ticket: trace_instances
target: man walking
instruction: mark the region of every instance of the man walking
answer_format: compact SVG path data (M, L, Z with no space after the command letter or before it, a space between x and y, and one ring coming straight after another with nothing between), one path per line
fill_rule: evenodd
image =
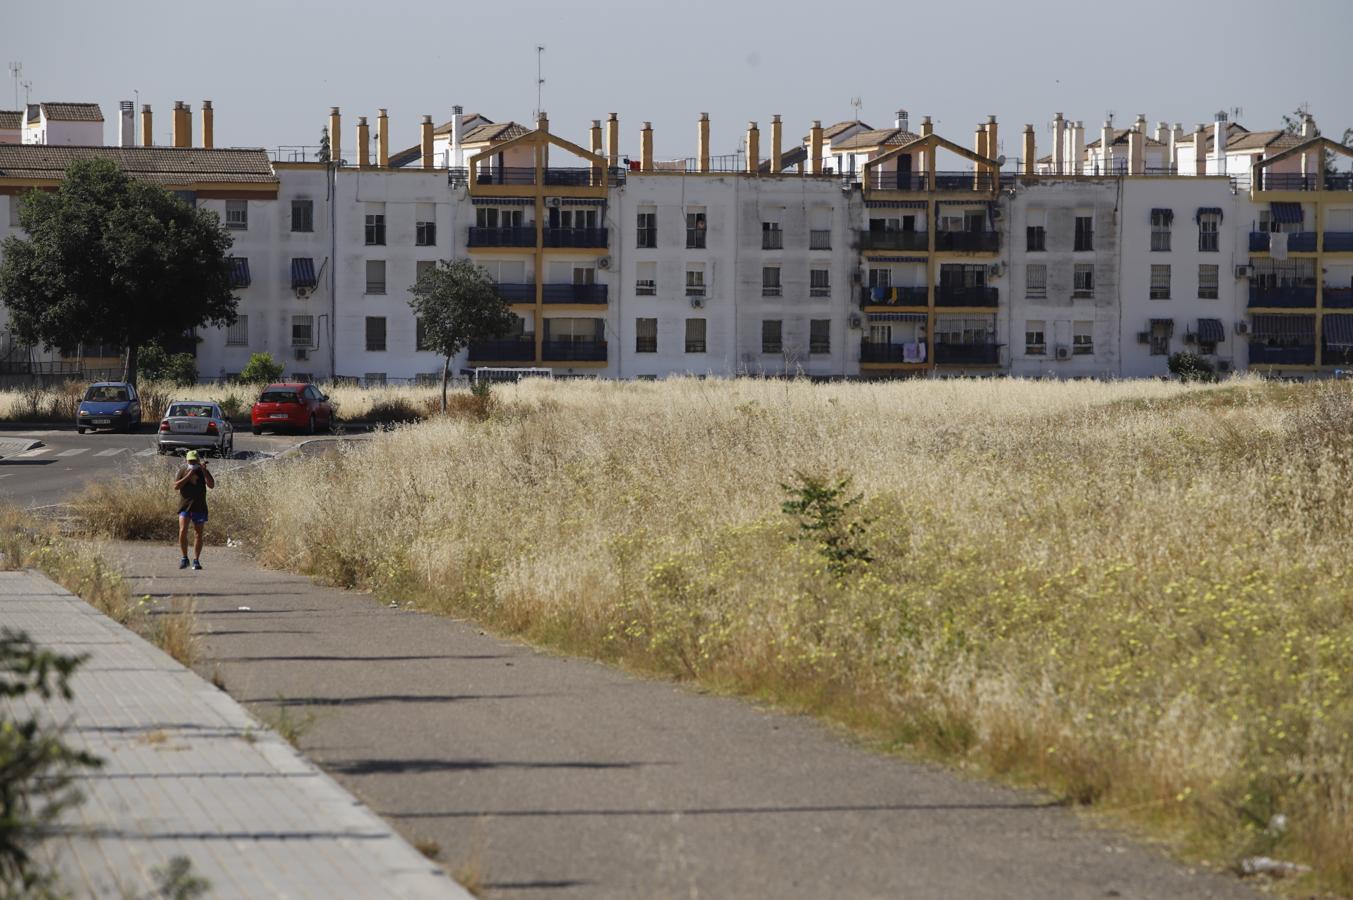
M195 449L186 453L186 464L172 485L180 492L179 521L179 543L182 556L179 565L180 569L188 568L189 564L187 545L187 530L190 520L195 531L194 557L191 564L194 570L201 570L200 556L203 544L203 528L208 519L207 490L214 487L214 479L207 469L207 462Z

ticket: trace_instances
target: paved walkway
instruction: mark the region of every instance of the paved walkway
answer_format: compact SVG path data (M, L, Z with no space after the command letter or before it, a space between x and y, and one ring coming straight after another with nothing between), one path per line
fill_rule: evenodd
M304 577L262 569L238 551L209 547L203 572L178 571L175 548L127 542L107 551L130 574L136 593L197 595L206 649L205 672L218 666L230 695L248 704L284 706L297 715L315 714L314 726L302 739L302 750L410 839L435 841L452 867L477 859L488 898L898 898L1254 898L1249 887L1229 877L1195 872L1113 832L1098 830L1041 796L963 779L945 771L867 752L812 721L627 675L607 667L544 653L486 634L469 622L389 608L365 595L317 586Z
M176 855L190 859L193 873L210 881L209 897L276 898L469 897L466 893L338 785L256 721L233 700L149 644L35 572L0 572L0 627L22 631L47 649L90 656L73 679L74 700L44 705L56 721L69 722L69 741L105 759L104 767L79 779L86 801L61 820L62 834L43 845L59 866L63 889L75 897L148 897L156 881L152 871Z

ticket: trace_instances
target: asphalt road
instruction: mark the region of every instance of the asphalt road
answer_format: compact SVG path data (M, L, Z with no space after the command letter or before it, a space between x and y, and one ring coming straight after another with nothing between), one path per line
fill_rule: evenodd
M205 651L198 670L221 678L230 695L266 715L281 710L302 726L301 749L411 840L433 843L452 872L473 859L490 898L1192 898L1253 898L1250 887L1228 876L1195 872L1132 840L1094 827L1043 797L967 780L939 769L867 752L812 721L633 677L600 665L546 654L487 634L471 623L384 607L368 596L314 585L303 577L262 569L238 551L212 547L204 554L205 571L177 570L177 548L124 542L111 547L138 593L197 596Z

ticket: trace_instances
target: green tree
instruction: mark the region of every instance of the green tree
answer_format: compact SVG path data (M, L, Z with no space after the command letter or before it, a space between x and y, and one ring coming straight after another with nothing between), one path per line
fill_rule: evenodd
M423 334L423 346L444 356L441 409L445 413L447 406L447 386L452 358L473 341L500 337L510 332L518 320L505 303L489 273L468 260L457 260L453 262L440 261L425 272L411 289L412 297L409 304L420 321Z
M148 344L142 350L139 357L138 366L140 373L145 379L155 381L167 381L177 386L190 386L196 384L199 375L195 357L191 353L183 352L169 355L159 344Z
M196 209L159 186L131 178L109 160L95 159L73 163L57 191L29 193L20 205L20 224L27 237L13 235L5 240L0 268L0 298L10 310L11 326L21 340L72 353L81 342L103 342L127 347L124 379L136 381L140 348L152 343L171 344L192 328L233 324L238 300L231 292L230 235L214 212Z
M268 352L257 352L252 355L242 370L239 377L241 381L252 383L258 382L263 383L274 382L281 378L283 371L283 365L275 360Z
M317 159L320 162L327 163L331 161L331 147L330 138L327 126L322 129Z

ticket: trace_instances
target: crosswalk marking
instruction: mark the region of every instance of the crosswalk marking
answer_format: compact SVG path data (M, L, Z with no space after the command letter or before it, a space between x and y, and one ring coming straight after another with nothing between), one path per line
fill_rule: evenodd
M73 448L61 451L56 455L59 457L69 457L81 454L87 452L89 448L85 448Z
M39 456L49 452L55 448L45 446L15 454L15 458L31 458Z
M140 457L144 457L154 455L157 451L153 448L149 448L137 452L133 455Z
M9 477L15 473L9 472L4 473L0 473L0 479Z
M107 457L117 455L124 453L129 453L134 452L129 448L111 448L96 452L95 457Z

